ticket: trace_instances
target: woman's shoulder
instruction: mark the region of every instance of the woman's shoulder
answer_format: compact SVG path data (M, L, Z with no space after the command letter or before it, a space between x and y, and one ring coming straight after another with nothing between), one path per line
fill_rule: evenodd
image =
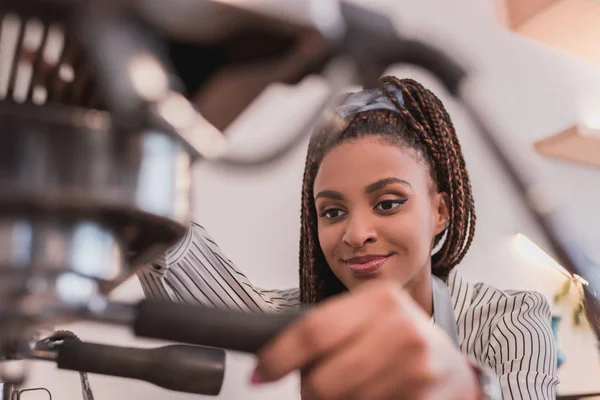
M453 301L461 350L479 363L493 368L498 375L505 375L522 363L509 362L516 359L529 360L523 365L528 365L531 358L531 349L537 349L539 354L551 354L555 352L553 335L551 325L551 312L550 303L543 294L534 291L512 290L501 290L487 283L471 283L454 274L448 281ZM550 376L554 376L555 357L548 357L542 368Z
M449 277L448 284L454 304L457 319L473 319L476 315L485 316L484 322L492 323L506 316L517 314L529 313L549 319L551 311L549 302L545 296L539 292L527 290L502 290L484 282L471 283L461 277L459 273L453 272Z

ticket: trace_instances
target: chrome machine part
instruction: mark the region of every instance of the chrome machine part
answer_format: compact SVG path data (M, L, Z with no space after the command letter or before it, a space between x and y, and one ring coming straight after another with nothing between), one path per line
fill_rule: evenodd
M153 69L168 75L157 51L132 30L121 29L122 41L111 46L105 40L85 40L82 25L72 23L77 12L81 23L87 17L88 34L108 20L111 13L100 13L97 20L79 6L90 2L47 1L42 8L31 7L25 12L9 0L0 6L0 124L0 259L0 343L28 342L38 328L72 320L94 300L101 299L133 273L136 265L147 262L176 241L185 231L190 213L190 172L192 163L202 155L201 146L190 142L185 135L191 128L200 138L205 127L212 145L221 141L220 133L206 124L178 91L176 82L168 79L153 99L146 98L138 75ZM114 26L137 27L137 22L120 16ZM188 106L186 115L173 115L174 105ZM106 85L112 76L119 76L119 87ZM70 15L50 12L54 2L58 10L69 10ZM135 73L122 75L119 68L126 65ZM105 58L98 61L99 51ZM121 97L129 101L115 101Z
M18 385L10 383L0 383L0 400L14 400L17 395L19 391Z

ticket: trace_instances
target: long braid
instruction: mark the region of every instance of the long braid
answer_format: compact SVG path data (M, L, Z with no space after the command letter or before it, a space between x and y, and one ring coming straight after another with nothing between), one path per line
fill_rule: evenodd
M299 261L300 265L300 275L301 303L315 303L323 299L326 293L334 294L343 291L344 287L329 268L327 264L318 241L317 226L317 215L313 198L313 184L318 171L319 163L323 156L325 141L318 136L313 136L309 144L309 149L306 161L303 181L301 209L301 232Z
M385 77L380 80L382 90L397 107L397 112L377 110L368 111L352 116L346 129L335 138L337 142L369 134L381 134L422 152L430 167L432 178L437 185L438 191L448 193L449 224L445 232L446 238L441 248L432 256L432 270L437 276L444 277L460 262L470 247L474 236L476 219L472 190L463 155L452 121L441 101L430 91L414 80ZM335 276L327 264L318 242L317 217L313 197L313 186L321 161L333 144L331 132L321 132L311 138L306 161L302 194L300 257L300 277L301 301L305 303L315 303L345 290L344 286ZM402 91L404 104L399 103L389 90L391 84ZM436 242L443 238L443 233L436 238Z
M320 247L314 234L317 230L317 219L316 212L311 201L313 194L313 189L310 182L314 182L317 169L317 163L314 159L315 154L308 153L303 180L301 211L301 238L299 259L300 265L300 274L301 302L314 303L317 301L316 295L323 292L323 282L318 279L319 275L313 270L321 263L315 262L318 257L317 253Z
M460 161L460 174L462 181L466 183L467 187L467 200L468 202L467 209L469 213L468 218L469 231L467 235L467 240L464 244L463 248L458 256L460 261L466 254L474 238L476 223L475 203L472 193L472 188L465 161L462 155L462 149L456 134L451 135L451 136L454 147L460 155L459 159ZM450 124L450 128L454 133L454 127L450 117L444 107L441 107L444 114L444 119Z
M447 274L464 256L473 239L475 230L475 218L474 203L471 186L460 144L451 119L444 106L437 96L417 82L411 79L400 79L393 77L386 77L382 79L383 86L391 83L402 89L406 105L395 104L400 110L407 108L409 112L401 113L407 118L414 118L421 127L420 132L432 160L433 177L438 185L438 189L447 193L450 199L449 209L450 219L446 239L442 247L434 256L432 262L434 270L443 276ZM388 97L397 104L397 99L393 96Z

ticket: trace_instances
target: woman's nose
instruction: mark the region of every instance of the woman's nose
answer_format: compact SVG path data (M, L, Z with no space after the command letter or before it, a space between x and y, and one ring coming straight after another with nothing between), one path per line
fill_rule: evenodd
M348 219L346 229L344 233L343 240L345 243L354 248L359 248L370 242L375 242L377 237L376 231L368 216L362 216L358 214L355 214Z

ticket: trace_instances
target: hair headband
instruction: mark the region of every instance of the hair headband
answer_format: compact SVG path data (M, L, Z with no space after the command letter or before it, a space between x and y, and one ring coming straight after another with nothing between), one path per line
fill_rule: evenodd
M377 88L375 89L366 89L349 95L346 99L343 104L335 108L335 113L340 117L344 119L358 113L371 110L389 110L399 112L398 107L390 99L386 93L381 89ZM404 105L404 99L401 91L396 85L388 85L386 88L397 100L399 104Z

